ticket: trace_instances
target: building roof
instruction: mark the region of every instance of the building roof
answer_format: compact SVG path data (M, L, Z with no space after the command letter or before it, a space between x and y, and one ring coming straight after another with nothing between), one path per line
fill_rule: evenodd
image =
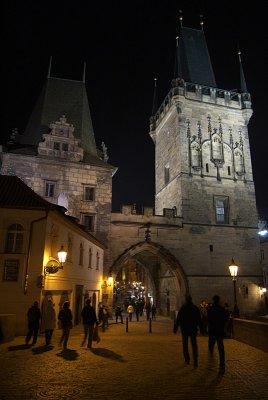
M93 128L87 96L86 90L84 82L49 77L41 92L23 135L19 138L20 143L37 146L43 139L42 135L49 132L51 123L57 121L64 114L70 123L74 126L74 136L81 141L81 146L86 153L97 156L97 152Z
M179 39L179 44L177 48L177 78L181 78L187 82L212 87L217 87L216 82L204 34L203 30L194 29L182 26Z

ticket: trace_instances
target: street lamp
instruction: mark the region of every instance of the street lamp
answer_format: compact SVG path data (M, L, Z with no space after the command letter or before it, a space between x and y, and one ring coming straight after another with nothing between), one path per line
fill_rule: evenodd
M45 275L49 274L53 274L57 272L58 272L59 269L63 269L63 264L65 263L67 256L67 251L65 251L63 245L61 245L61 247L58 252L57 255L58 255L58 259L54 258L51 258L44 267L44 271Z
M234 297L234 302L233 317L235 318L239 316L239 310L237 304L236 287L236 279L238 271L238 267L234 261L233 257L231 263L229 266L230 275L231 275L233 281Z

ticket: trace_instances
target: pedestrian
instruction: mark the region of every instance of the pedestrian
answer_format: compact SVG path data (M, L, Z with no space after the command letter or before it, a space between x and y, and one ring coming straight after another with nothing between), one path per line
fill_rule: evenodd
M127 307L127 311L129 318L130 323L132 320L132 315L134 311L134 306L133 308L132 304L129 304L128 309Z
M139 317L140 313L139 304L140 303L136 302L134 307L135 311L136 317L137 322L139 322Z
M207 323L208 323L207 319L207 315L208 305L206 301L204 300L202 300L199 307L201 316L202 324L202 328L201 332L204 336L205 335L208 333Z
M153 303L151 310L152 318L152 320L156 320L156 307Z
M210 354L213 355L214 346L217 341L217 347L218 347L220 363L219 368L219 373L225 373L225 355L223 339L224 339L225 329L226 322L228 321L228 314L224 307L220 305L220 298L217 294L213 298L213 302L211 306L208 310L208 333L209 337L208 344Z
M120 319L121 323L122 324L123 324L123 320L122 309L120 306L117 306L115 311L116 323L116 324L118 323L118 319Z
M151 311L151 303L149 302L147 303L146 303L145 307L147 320L149 320Z
M50 298L47 302L47 304L44 308L42 314L42 326L45 332L45 337L46 345L50 345L53 333L56 326L56 313L54 308L54 304Z
M88 340L87 345L88 349L92 347L92 341L93 335L94 325L98 326L98 321L96 315L95 309L91 305L91 300L87 298L84 308L82 309L81 316L83 321L84 333L84 338L82 342L82 347L85 343L87 339Z
M70 309L70 305L69 301L65 301L63 305L63 307L60 311L58 315L58 320L61 322L62 334L59 345L61 346L63 344L64 349L67 349L67 345L69 337L70 331L73 325L72 322L73 317Z
M174 333L176 333L180 325L182 335L183 353L186 364L190 364L190 358L188 346L188 338L190 337L192 348L194 367L196 368L198 364L198 353L197 338L197 334L198 326L200 330L202 326L200 311L198 307L193 304L191 296L187 295L184 303L180 309L176 318L174 326Z
M33 335L33 337L32 345L35 345L37 341L39 326L41 315L39 304L36 300L28 310L27 314L28 324L28 333L27 333L25 341L27 345L28 345Z

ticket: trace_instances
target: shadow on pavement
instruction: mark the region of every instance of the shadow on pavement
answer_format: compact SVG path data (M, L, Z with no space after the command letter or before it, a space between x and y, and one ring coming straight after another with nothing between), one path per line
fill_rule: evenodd
M99 356L112 359L113 360L120 362L125 362L121 355L114 352L110 350L103 348L92 348L91 351L93 353L98 356Z
M53 346L49 345L50 346L46 345L43 345L38 347L32 348L32 351L35 356L36 355L44 353L52 350L53 348Z
M59 357L61 357L67 360L72 361L76 360L78 358L78 354L76 350L67 349L63 349L61 352L56 354Z
M8 348L8 352L9 351L25 350L31 348L31 345L29 344L22 344L14 346L9 346Z

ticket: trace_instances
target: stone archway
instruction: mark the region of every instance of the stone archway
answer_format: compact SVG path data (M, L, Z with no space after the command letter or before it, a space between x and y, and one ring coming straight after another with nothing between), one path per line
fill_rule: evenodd
M148 285L147 292L150 290L153 294L158 311L162 314L173 317L175 315L175 311L181 306L184 297L189 291L187 278L178 260L173 256L171 252L155 242L141 242L128 248L115 260L110 268L109 273L115 280L122 269L131 263L133 263L134 259L136 264L141 266L146 272L146 279Z

